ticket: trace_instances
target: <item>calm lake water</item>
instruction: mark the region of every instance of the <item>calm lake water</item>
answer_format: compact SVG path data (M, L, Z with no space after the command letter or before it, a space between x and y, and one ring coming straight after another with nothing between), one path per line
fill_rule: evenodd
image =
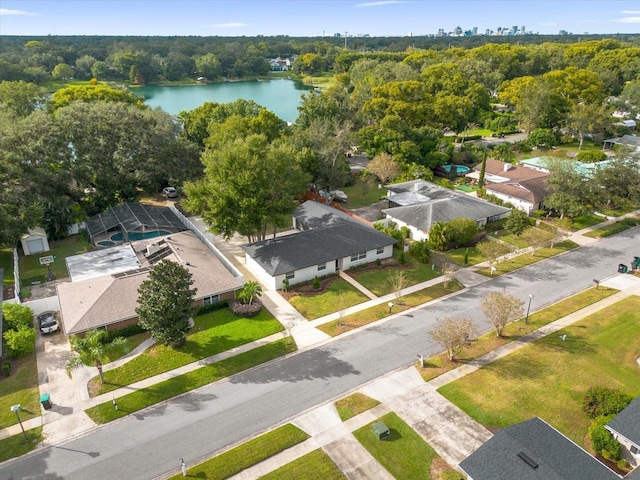
M301 102L301 95L311 88L288 79L274 79L266 81L229 82L203 85L175 86L149 86L132 88L133 93L144 97L146 104L154 108L159 107L168 113L174 115L183 110L192 110L207 102L228 103L239 99L252 100L270 110L283 120L292 122L296 120L298 113L297 108Z

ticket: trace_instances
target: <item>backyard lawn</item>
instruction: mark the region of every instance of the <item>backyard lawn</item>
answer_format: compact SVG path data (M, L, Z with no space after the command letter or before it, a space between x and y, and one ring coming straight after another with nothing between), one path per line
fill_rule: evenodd
M358 179L354 185L341 188L349 196L345 206L349 209L354 209L369 206L380 201L387 193L386 189L378 189L376 185L372 183L369 187L364 188Z
M102 394L130 384L179 367L281 331L284 327L264 308L256 317L250 318L238 317L226 308L195 317L195 324L186 339L185 345L177 349L162 345L155 345L127 363L113 370L105 371L105 384L101 385L97 376L90 381L90 391L93 396Z
M442 394L482 424L491 428L508 426L538 416L582 446L591 420L582 412L582 400L586 391L592 386L601 385L617 389L633 396L640 394L640 378L636 361L640 347L640 297L633 296L549 336L543 338L460 379L439 389ZM566 340L561 339L563 334L567 335Z
M436 460L440 460L436 453L414 430L395 414L392 411L375 422L383 421L389 428L391 434L383 440L379 440L372 431L371 424L365 426L353 432L354 436L395 479L434 479L443 478L443 473L440 466L438 474L434 475L433 465ZM457 472L455 476L448 475L444 478L455 479L462 479L462 475ZM448 467L449 472L454 470Z
M327 480L341 480L347 478L335 464L327 454L321 449L317 449L259 478L263 480L280 480L284 479L307 480L314 480L318 479Z
M288 299L289 303L308 320L312 320L367 301L369 298L343 279L338 278L330 284L327 289L320 293L314 294L294 295Z
M38 377L36 361L36 351L18 360L11 360L12 371L9 377L2 375L0 377L0 428L5 428L18 422L15 414L10 409L12 405L20 404L22 408L20 415L22 421L41 415L41 407L39 401L40 396L38 384Z
M0 249L0 266L3 270L3 285L14 285L13 262L13 256L12 249L8 248Z

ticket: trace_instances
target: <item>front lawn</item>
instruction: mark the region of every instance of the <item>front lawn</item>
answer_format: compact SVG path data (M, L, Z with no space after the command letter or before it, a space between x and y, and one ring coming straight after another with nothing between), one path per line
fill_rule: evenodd
M425 362L425 367L418 369L422 377L426 382L475 359L525 335L536 330L541 327L557 320L599 301L617 292L617 290L604 287L592 287L580 293L549 306L530 315L527 324L522 320L508 324L504 329L502 337L497 337L494 330L479 337L463 348L455 361L449 361L445 354L438 355Z
M26 438L22 433L0 440L0 463L10 459L19 457L31 451L43 440L42 431L42 427L38 427L33 429L25 430Z
M15 413L11 412L11 406L19 404L22 408L19 414L22 421L24 421L41 415L41 407L39 401L40 396L38 384L38 376L35 351L20 359L14 360L10 360L12 367L10 377L0 376L0 428L4 428L18 423Z
M392 314L396 314L408 309L418 306L438 298L455 292L464 288L457 280L452 280L446 289L443 283L441 283L401 297L395 300L391 313L389 313L389 308L386 303L369 308L318 326L317 328L331 336L335 336L356 328L360 327L387 317Z
M585 392L592 386L600 385L617 389L633 396L640 394L640 380L636 360L638 356L638 339L640 335L640 297L634 296L625 299L610 307L549 336L545 337L458 380L439 389L440 393L460 407L477 421L491 428L502 428L538 416L551 424L578 444L583 445L590 419L582 412L582 402Z
M93 248L84 235L78 234L64 239L50 242L50 251L28 256L21 256L19 259L19 267L21 284L26 287L30 285L46 282L47 267L39 264L39 257L50 255L54 256L55 260L50 266L52 274L58 279L65 278L69 276L66 266L65 259L70 256L85 253L92 250Z
M234 348L281 331L283 327L266 308L253 318L238 317L226 308L197 316L195 320L195 325L187 336L185 345L177 349L162 345L155 345L122 366L105 372L105 384L101 385L97 376L90 381L90 391L93 396L99 395L153 376Z
M405 288L420 283L439 277L441 273L438 269L432 268L432 263L424 263L417 260L408 253L405 253L406 265L397 265L368 269L362 269L356 268L350 269L347 273L353 277L366 288L377 296L383 296L395 292L389 278L390 272L400 270L404 271L406 282ZM397 260L399 252L394 248L394 258Z
M210 480L222 480L230 477L282 451L308 439L310 436L292 424L287 424L266 433L206 461L192 468L188 468L187 477L204 478ZM177 480L183 477L182 473L172 476L170 480Z
M465 254L468 250L468 265L475 265L482 262L486 260L475 247L470 247L468 248L464 247L462 248L454 249L446 252L442 252L441 255L445 256L450 262L460 266L464 266L464 262Z
M571 219L572 223L572 227L574 231L582 230L582 229L593 226L606 221L606 218L595 214L591 213L589 214L585 214Z
M390 412L373 423L382 422L390 429L390 435L381 441L376 437L371 428L372 423L353 432L354 436L385 469L389 471L395 479L432 479L441 478L433 475L432 468L434 461L439 458L433 448L428 444L408 425L394 413ZM463 477L459 474L457 478Z
M526 248L530 246L527 242L525 237L521 235L515 235L511 233L507 230L502 230L496 233L500 240L518 249L522 249ZM537 230L540 237L546 239L544 240L550 241L553 237L552 233L542 229L535 227L530 227L526 230L533 229Z
M380 404L380 402L361 393L357 392L335 402L336 409L342 421L345 421L362 413Z
M137 347L144 341L151 337L149 332L145 332L132 336L126 337L127 342L126 346L121 346L110 351L105 357L103 363L106 364L110 363L121 358L132 351Z
M536 249L533 253L525 253L508 260L504 260L494 265L495 269L492 275L488 267L477 270L476 272L488 276L495 276L511 272L515 270L519 269L578 247L576 243L570 240L566 240L555 244L554 248L542 248Z
M177 376L121 397L117 399L118 410L114 409L112 401L105 402L84 411L95 422L100 424L109 422L192 390L217 381L295 351L297 347L293 339L289 337L256 348L213 364L207 365L182 375Z
M634 217L632 218L626 218L604 226L590 231L585 233L584 235L593 238L602 238L610 236L621 232L634 227L640 224L640 217Z
M292 296L288 299L289 303L308 320L312 320L367 301L368 297L362 293L356 288L341 278L337 277L326 289L317 293L306 293Z
M327 454L321 449L317 449L259 478L262 480L281 480L285 479L306 480L314 480L318 479L327 480L342 480L347 478L335 464Z

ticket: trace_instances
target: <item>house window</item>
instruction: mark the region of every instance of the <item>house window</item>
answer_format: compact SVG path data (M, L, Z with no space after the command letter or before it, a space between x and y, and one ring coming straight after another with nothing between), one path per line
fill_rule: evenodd
M630 448L631 453L635 455L638 454L639 450L636 446L632 445Z
M213 296L204 297L203 300L203 305L206 306L214 304L220 302L220 296L218 295L211 295Z
M285 274L285 278L288 280L294 279L295 277L295 272L290 272Z
M376 255L380 255L384 253L384 247L378 247L376 251Z
M327 266L326 268L326 263L322 263L324 264L318 264L317 266L317 270L319 271L326 270Z
M362 252L352 255L350 259L352 260L350 261L355 261L366 258L366 251L365 251L363 252Z

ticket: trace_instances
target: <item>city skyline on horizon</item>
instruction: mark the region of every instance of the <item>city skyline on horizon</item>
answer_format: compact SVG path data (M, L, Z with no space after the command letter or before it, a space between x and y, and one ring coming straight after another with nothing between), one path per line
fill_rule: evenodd
M370 0L341 1L299 0L133 0L129 1L119 0L3 0L0 10L0 34L35 36L58 35L155 36L250 36L332 37L337 35L350 37L367 36L436 36L440 30L448 34L460 28L462 32L476 28L479 36L489 31L526 26L527 33L556 36L562 31L572 34L640 34L640 3L624 0L603 1L599 0L515 1L497 0Z

